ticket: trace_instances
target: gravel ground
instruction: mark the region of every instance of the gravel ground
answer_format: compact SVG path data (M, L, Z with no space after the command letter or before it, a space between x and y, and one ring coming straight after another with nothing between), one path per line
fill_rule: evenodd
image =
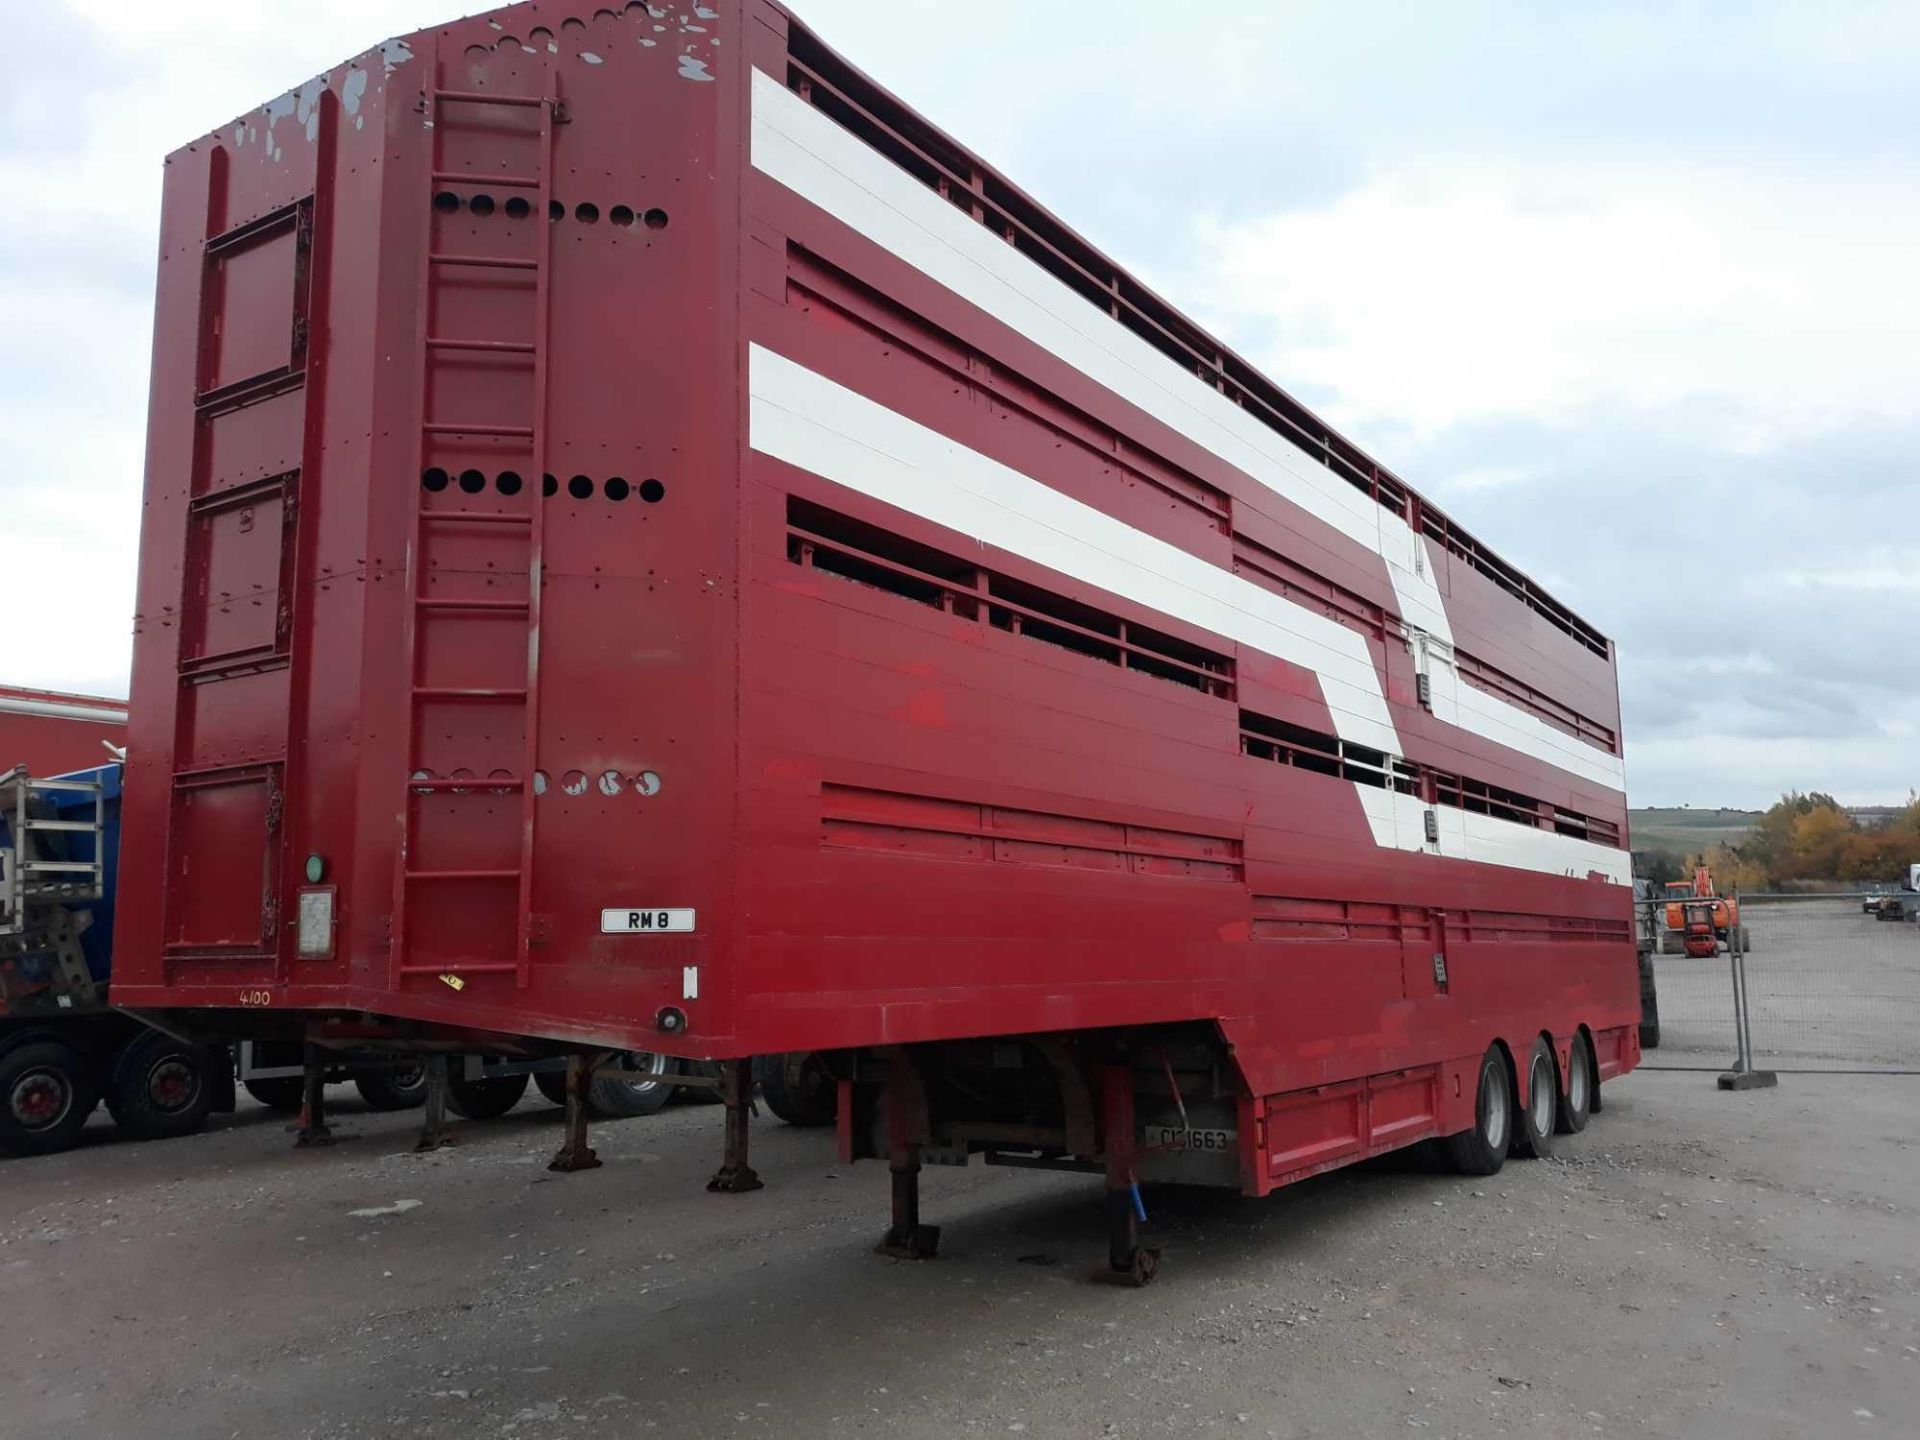
M558 1111L531 1102L501 1121L461 1125L458 1148L414 1157L410 1118L341 1109L341 1145L295 1153L280 1120L252 1107L198 1138L145 1145L102 1142L64 1156L0 1163L8 1203L0 1227L0 1313L7 1315L0 1434L26 1437L536 1437L577 1435L1032 1436L1920 1435L1920 1225L1915 1219L1914 1079L1792 1076L1777 1091L1721 1094L1706 1075L1640 1073L1607 1086L1605 1112L1547 1162L1511 1162L1499 1177L1466 1181L1407 1162L1333 1174L1257 1202L1211 1192L1149 1193L1154 1233L1167 1252L1160 1282L1140 1292L1091 1283L1102 1246L1096 1179L980 1168L926 1174L927 1218L945 1225L941 1260L915 1264L872 1255L887 1203L885 1166L836 1164L828 1134L762 1126L755 1155L769 1188L747 1196L708 1196L700 1184L718 1157L719 1111L699 1106L596 1128L604 1169L562 1177L542 1168L559 1139Z

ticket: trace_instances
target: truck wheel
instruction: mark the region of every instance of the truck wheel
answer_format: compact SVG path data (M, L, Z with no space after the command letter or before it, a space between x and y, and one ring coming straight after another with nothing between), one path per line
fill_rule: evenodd
M1481 1176L1493 1175L1501 1169L1508 1151L1513 1124L1513 1098L1505 1061L1497 1045L1489 1048L1480 1065L1476 1098L1474 1127L1446 1138L1444 1148L1451 1168L1462 1174Z
M837 1114L838 1084L818 1053L809 1051L755 1057L755 1075L768 1106L775 1116L788 1124L801 1127L816 1127L833 1124Z
M1660 1027L1656 980L1650 957L1642 957L1640 967L1640 1005L1639 1040L1642 1051L1660 1048Z
M63 1042L50 1039L21 1044L0 1057L0 1150L19 1155L55 1153L72 1147L98 1099L96 1083L82 1054Z
M1526 1072L1527 1077L1526 1102L1520 1109L1512 1141L1512 1153L1525 1158L1546 1158L1552 1154L1552 1140L1560 1098L1557 1067L1551 1046L1544 1038L1536 1037L1528 1056Z
M1597 1089L1596 1078L1597 1070L1585 1036L1577 1033L1570 1048L1565 1093L1559 1097L1555 1126L1558 1134L1578 1134L1587 1127Z
M680 1073L679 1064L672 1057L652 1052L632 1051L622 1056L620 1069L635 1078L614 1078L603 1072L592 1081L589 1090L589 1104L596 1113L609 1118L633 1118L656 1113L668 1103L676 1088L672 1080Z
M353 1078L355 1086L370 1110L387 1112L418 1108L425 1103L427 1088L427 1071L424 1061L404 1067L355 1071Z
M132 1139L143 1140L170 1138L198 1132L204 1125L213 1103L208 1051L204 1047L188 1044L152 1030L134 1039L123 1049L114 1066L106 1103L119 1129Z
M468 1119L492 1119L504 1114L515 1106L525 1094L529 1078L525 1073L471 1080L449 1074L447 1085L447 1105L456 1113Z
M300 1111L303 1099L303 1078L295 1076L243 1080L243 1086L254 1099L272 1111L289 1114Z
M567 1098L566 1091L566 1073L562 1072L536 1072L532 1077L533 1083L543 1097L555 1105L564 1107Z

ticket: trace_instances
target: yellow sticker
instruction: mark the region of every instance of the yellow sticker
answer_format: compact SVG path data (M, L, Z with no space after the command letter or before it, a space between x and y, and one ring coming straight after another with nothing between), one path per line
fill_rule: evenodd
M438 978L444 983L457 992L464 989L467 982L458 975L450 972L441 974Z

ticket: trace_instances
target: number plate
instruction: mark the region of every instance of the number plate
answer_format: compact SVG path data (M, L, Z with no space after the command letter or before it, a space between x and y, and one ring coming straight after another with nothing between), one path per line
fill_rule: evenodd
M695 910L691 908L635 908L603 909L601 913L601 932L609 934L685 933L695 930Z
M1234 1129L1212 1128L1187 1128L1177 1124L1156 1124L1145 1126L1142 1140L1143 1148L1150 1150L1177 1150L1188 1149L1196 1152L1213 1153L1231 1152L1236 1146L1237 1133Z

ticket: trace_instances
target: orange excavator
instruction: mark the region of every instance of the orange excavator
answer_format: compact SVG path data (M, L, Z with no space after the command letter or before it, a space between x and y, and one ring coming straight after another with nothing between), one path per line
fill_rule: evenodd
M1661 950L1667 954L1716 955L1719 944L1730 944L1737 930L1743 952L1751 949L1749 933L1741 925L1738 899L1717 896L1709 867L1704 864L1696 867L1692 881L1675 881L1666 883L1666 932Z

